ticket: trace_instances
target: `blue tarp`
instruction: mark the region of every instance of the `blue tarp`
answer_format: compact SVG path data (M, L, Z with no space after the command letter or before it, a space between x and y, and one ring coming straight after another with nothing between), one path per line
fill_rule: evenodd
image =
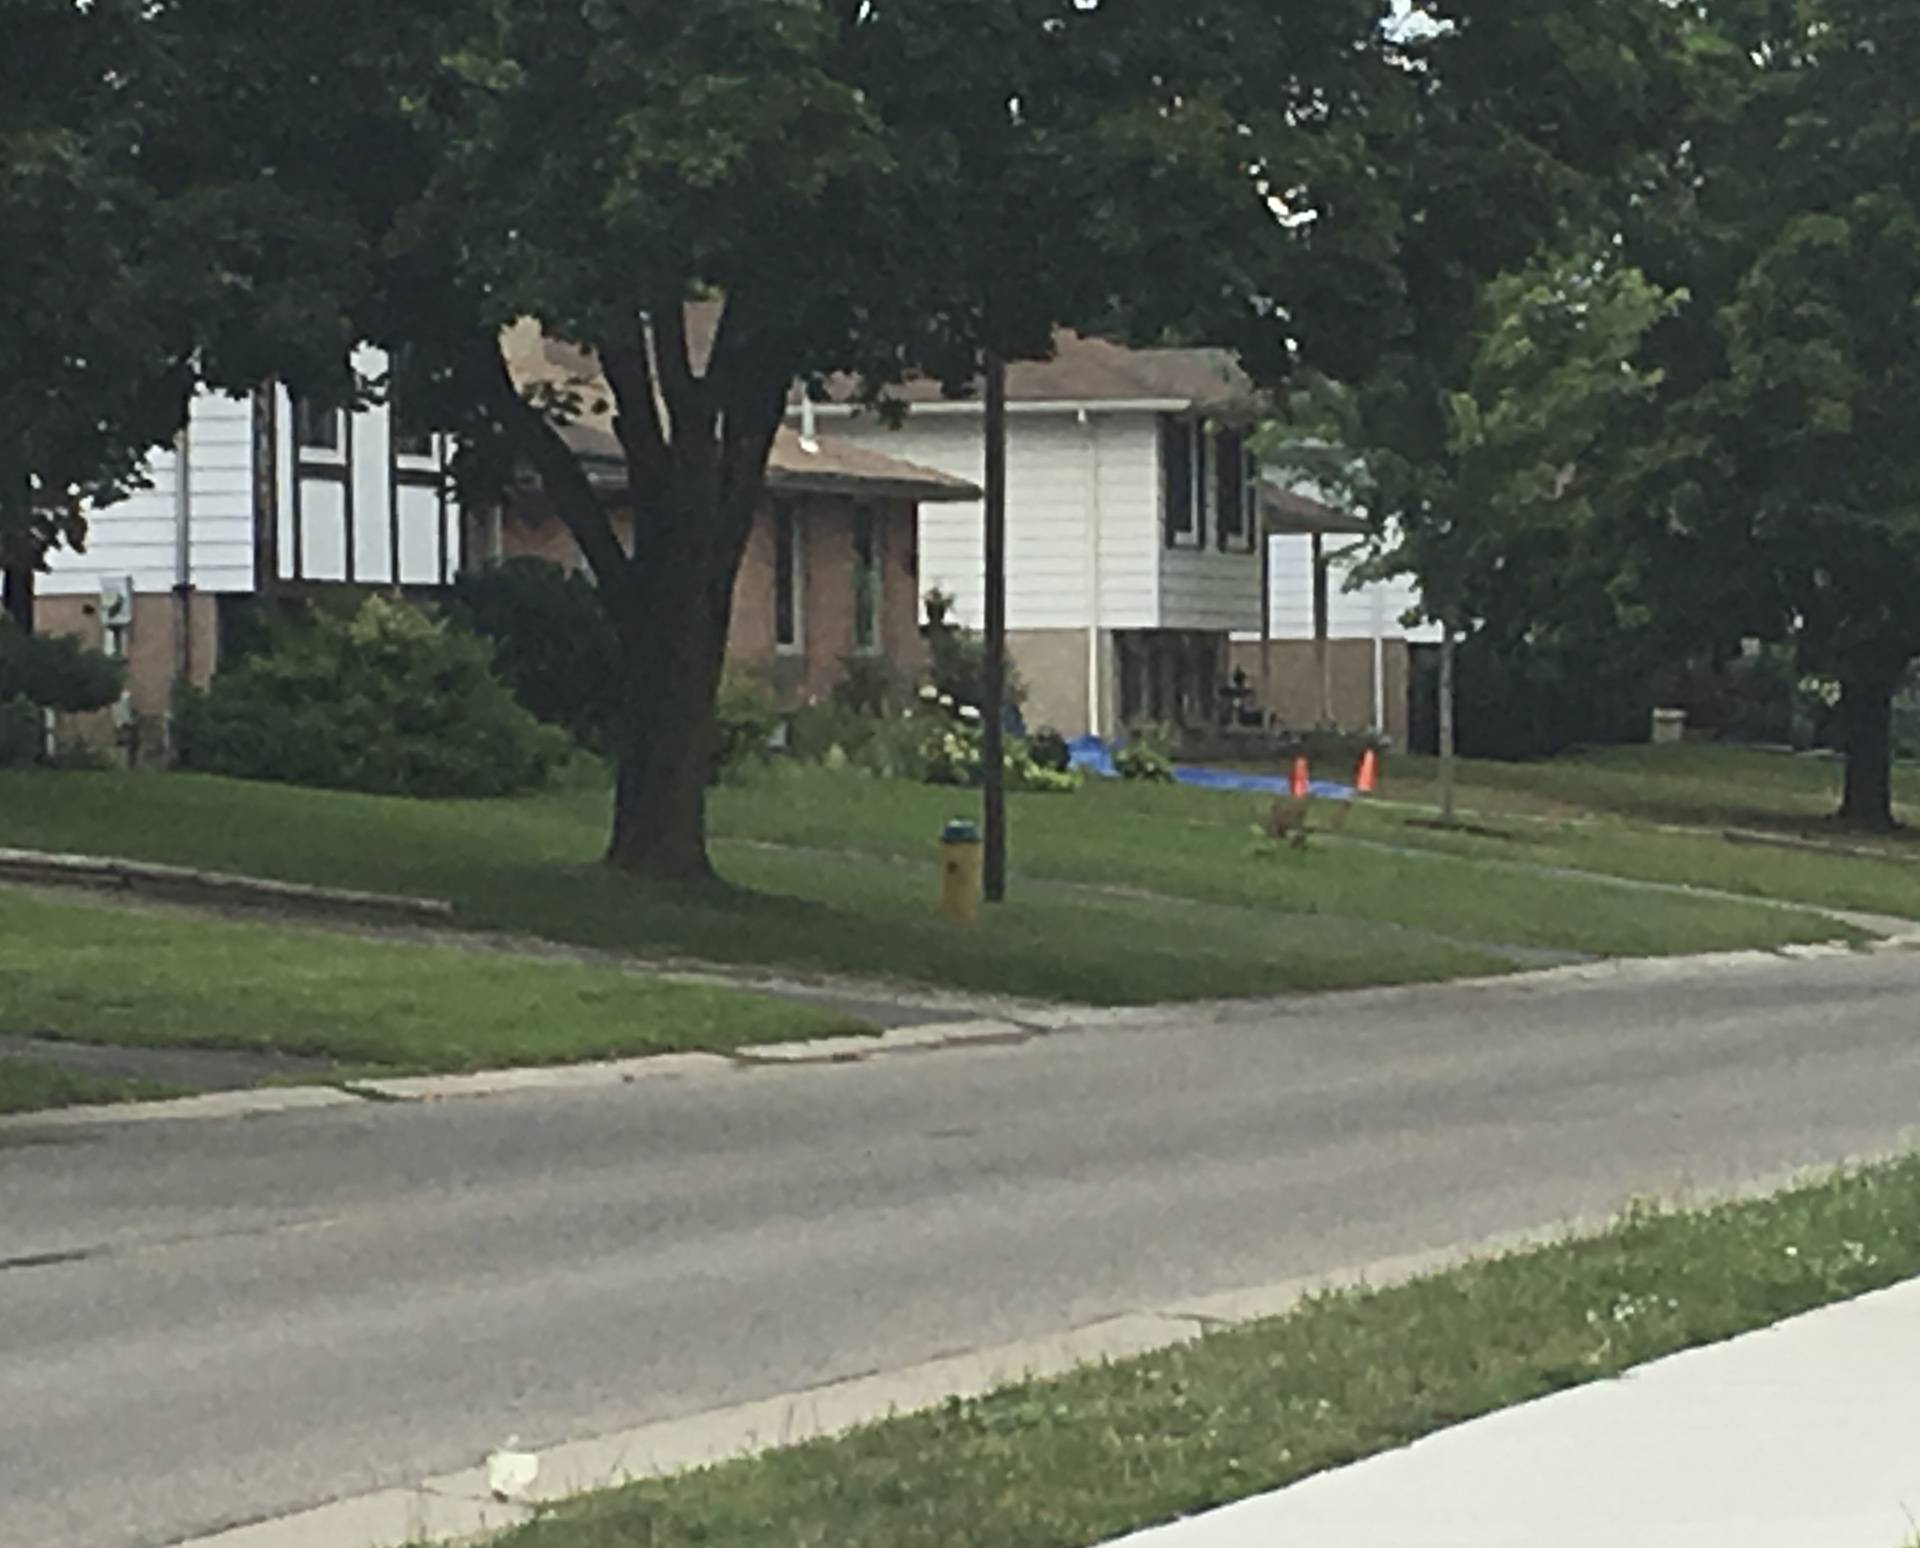
M1279 795L1290 795L1290 781L1284 777L1254 774L1190 765L1175 765L1174 781L1191 787ZM1084 735L1069 741L1070 766L1105 777L1118 777L1111 749L1103 739L1092 735ZM1342 800L1351 799L1355 793L1349 785L1325 780L1312 780L1309 785L1309 793L1316 798Z

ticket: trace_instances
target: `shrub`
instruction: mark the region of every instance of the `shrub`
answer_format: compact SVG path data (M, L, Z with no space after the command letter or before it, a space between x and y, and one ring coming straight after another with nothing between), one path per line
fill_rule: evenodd
M1071 762L1071 752L1065 737L1052 727L1043 727L1032 735L1028 743L1029 754L1038 766L1057 772L1069 771Z
M546 560L522 556L462 576L455 584L449 615L494 643L493 669L526 708L543 721L565 728L581 745L602 753L610 746L623 670L618 640L599 603L597 588L587 576Z
M897 711L906 697L900 675L890 660L881 655L855 652L841 657L841 675L830 693L833 701L851 714L874 718L884 717Z
M234 776L411 796L495 796L543 785L567 758L570 746L563 732L540 723L491 672L491 647L484 639L407 604L375 596L349 618L321 610L279 623L271 646L221 673L208 691L184 696L178 719L183 763L191 767Z
M730 663L724 671L715 706L714 781L743 773L755 765L764 765L770 758L770 743L780 718L769 688L757 674Z
M0 768L24 766L37 760L43 749L42 720L41 711L24 696L15 695L0 698Z
M23 634L10 620L0 619L0 699L19 698L34 706L72 713L96 711L114 703L122 692L125 674L123 665L69 635Z
M928 592L923 600L928 620L923 632L928 645L930 680L936 691L960 705L983 706L985 698L985 646L983 637L951 621L952 598L936 590ZM1017 710L1025 702L1026 692L1023 681L1010 659L1006 664L1004 687L1005 705Z
M1140 726L1130 730L1125 741L1114 752L1113 759L1116 770L1124 779L1154 782L1170 782L1173 778L1173 737L1166 728L1157 726Z

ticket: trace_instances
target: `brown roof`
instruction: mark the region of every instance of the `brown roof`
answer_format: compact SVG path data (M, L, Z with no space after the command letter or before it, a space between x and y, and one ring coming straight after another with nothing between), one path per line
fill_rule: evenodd
M1343 511L1295 491L1284 489L1270 482L1262 482L1260 489L1260 503L1268 532L1275 534L1341 534L1364 535L1373 530L1366 518Z
M792 428L778 431L768 466L768 488L776 492L841 494L931 502L952 502L979 499L983 491L970 481L825 436L806 441ZM626 487L626 454L613 430L611 394L592 356L574 346L547 339L527 324L510 331L505 348L514 377L524 387L538 382L578 393L582 401L579 416L562 431L577 455L591 464L595 483L607 488Z
M1007 370L1009 403L1043 405L1151 404L1168 409L1225 412L1252 410L1257 401L1257 390L1230 350L1208 347L1133 347L1065 329L1057 330L1051 359L1011 361ZM885 389L887 397L917 405L978 403L978 385L969 396L953 400L936 380L917 378ZM841 375L827 382L827 401L846 404L854 398L858 384Z

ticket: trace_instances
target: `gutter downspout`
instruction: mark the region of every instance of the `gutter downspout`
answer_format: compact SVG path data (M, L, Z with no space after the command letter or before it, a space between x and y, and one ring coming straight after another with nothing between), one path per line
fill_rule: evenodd
M1101 490L1102 465L1098 424L1089 412L1082 408L1078 416L1087 433L1089 457L1090 485L1087 506L1086 560L1088 592L1088 610L1086 671L1087 675L1086 699L1089 734L1099 736L1105 735L1102 722L1101 659L1101 602L1100 533L1103 509Z
M1372 590L1372 651L1373 729L1377 737L1386 733L1385 635L1385 597L1383 585L1375 581Z
M192 612L191 524L192 520L191 409L189 405L188 418L176 436L174 632L172 677L167 720L167 737L169 758L175 753L174 711L184 687L191 685L194 665L191 634Z
M1264 509L1257 509L1254 516L1258 532L1260 572L1260 627L1259 692L1263 731L1273 725L1271 648L1272 640L1272 536Z

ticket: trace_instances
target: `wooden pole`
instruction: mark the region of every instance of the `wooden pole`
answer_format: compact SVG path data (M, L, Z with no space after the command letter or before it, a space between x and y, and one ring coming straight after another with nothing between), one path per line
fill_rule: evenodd
M1319 721L1322 726L1332 725L1333 719L1330 649L1330 609L1328 564L1326 559L1323 534L1316 531L1311 535L1312 591L1315 663L1318 677L1319 705Z
M1006 890L1005 744L1004 740L1006 601L1006 369L1003 357L991 350L986 359L985 434L984 630L983 779L983 891L987 902L1003 902Z
M1260 626L1259 699L1263 735L1272 723L1272 680L1271 657L1272 631L1272 561L1271 538L1264 512L1258 512L1255 517L1259 533L1260 573Z
M1440 817L1443 822L1450 824L1455 820L1456 774L1455 705L1456 637L1450 622L1444 625L1440 658L1438 719L1441 801Z

